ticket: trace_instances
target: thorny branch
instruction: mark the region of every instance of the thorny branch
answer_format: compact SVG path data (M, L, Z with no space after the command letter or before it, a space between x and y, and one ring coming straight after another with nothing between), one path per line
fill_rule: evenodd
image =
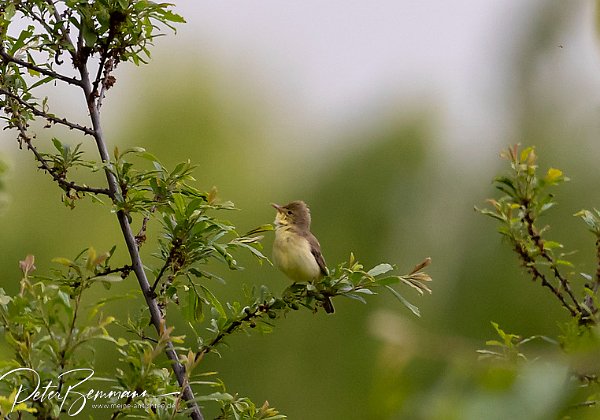
M195 361L198 361L215 348L227 336L231 334L246 323L251 323L253 319L257 318L266 313L270 310L270 306L266 302L257 306L256 310L252 311L248 309L243 317L232 322L225 330L221 331L206 345L202 346L195 356Z
M0 43L0 58L6 63L13 63L31 70L33 70L51 78L65 82L71 85L77 86L81 87L81 81L75 78L69 77L51 70L47 69L17 58L12 56L5 51Z
M66 180L64 175L58 174L56 170L50 166L46 160L32 143L31 137L28 136L27 131L21 122L17 122L16 125L19 131L19 137L20 141L25 143L26 147L33 153L36 159L40 163L40 168L50 174L54 181L58 183L61 188L66 192L67 196L70 196L70 191L104 195L112 197L111 193L108 189L102 188L88 187L90 186L76 184L75 182Z
M535 264L534 260L520 242L515 242L515 250L522 260L523 264L533 277L533 279L540 278L542 286L549 288L553 294L557 297L563 306L570 312L573 317L577 316L577 312L567 303L562 293L549 282L546 277L543 273L539 271Z
M144 296L151 315L151 321L157 332L161 332L161 322L165 322L155 298L149 293L150 287L139 252L138 246L126 213L122 209L116 213L132 263L132 267ZM87 67L87 57L83 60L77 60L81 79L81 86L84 92L94 131L94 136L102 162L109 162L109 156L100 121L100 114L98 105L95 99ZM186 382L186 374L185 369L181 363L173 345L170 340L166 346L166 354L172 362L172 368L177 378L179 384L183 389L183 396L191 408L191 417L196 420L204 419L202 414L194 399L194 395L190 387ZM115 196L119 189L115 175L107 168L105 171L110 192ZM81 51L81 34L78 43L78 51Z
M49 121L54 123L63 125L71 129L79 130L80 131L87 135L93 135L93 130L89 128L69 121L65 118L59 118L53 115L40 110L33 105L25 101L18 96L3 88L0 88L0 94L3 94L18 102L19 104L28 109L31 110L34 115L39 116Z
M526 226L528 234L543 258L550 263L550 266L556 279L558 279L562 286L573 302L578 313L583 315L584 311L579 302L572 292L569 282L560 272L557 267L554 259L548 252L544 246L544 241L534 227L534 222L530 211L525 211L524 214L523 220Z
M9 55L0 43L0 57L5 64L13 63L18 66L38 72L43 75L66 83L81 88L84 93L89 114L93 129L78 126L61 119L53 121L93 136L101 159L103 163L108 163L110 159L100 120L100 112L101 100L105 90L109 88L108 84L112 67L104 68L105 71L101 88L101 95L97 93L98 84L93 89L87 65L91 53L84 46L81 29L75 47L54 4L51 0L45 0L53 12L57 27L61 34L64 41L70 44L70 52L73 63L80 75L80 79L69 77L54 71ZM131 260L131 270L135 273L147 303L151 317L151 321L159 335L165 323L156 300L149 294L150 287L138 249L138 244L132 230L126 212L119 210L117 216ZM109 169L104 168L109 189L102 189L80 186L66 180L49 166L48 163L32 144L31 140L23 123L17 121L16 125L20 133L19 137L33 153L43 169L49 173L52 177L63 189L107 195L114 200L119 192L119 186L115 176ZM187 381L185 369L180 362L172 341L167 341L165 353L172 362L172 368L183 391L183 397L187 402L191 410L190 415L194 420L203 420L203 415L195 401L194 395ZM19 97L18 101L20 105L30 110L36 115L46 118L50 116L26 104ZM106 57L101 57L102 64L106 61ZM8 94L13 99L17 99Z

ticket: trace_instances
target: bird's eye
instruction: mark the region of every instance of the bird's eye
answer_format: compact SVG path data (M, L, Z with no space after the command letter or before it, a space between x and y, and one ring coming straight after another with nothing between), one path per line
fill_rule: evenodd
M288 215L292 215L294 213L290 210L288 210L287 213Z

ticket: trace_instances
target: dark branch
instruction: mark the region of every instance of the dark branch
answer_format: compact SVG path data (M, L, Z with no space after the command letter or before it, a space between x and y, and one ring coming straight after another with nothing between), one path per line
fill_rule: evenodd
M70 52L73 62L75 62L75 47L73 42L70 37L68 28L68 24L66 28L53 0L46 0L45 2L52 8L52 12L55 19L56 24L61 32L62 38L74 48Z
M33 7L29 7L29 6L26 2L22 2L25 4L21 4L21 11L27 11L28 13L27 15L37 22L42 25L48 34L52 34L53 30L51 26L47 23L48 22L41 17L43 16L39 16L33 11Z
M171 265L175 257L175 254L179 248L179 242L176 243L174 242L170 251L169 255L166 260L155 280L150 290L151 295L155 295L155 291L158 284L159 284L160 280L166 271ZM173 275L177 274L174 271Z
M245 315L238 319L232 320L229 326L223 330L218 332L216 336L207 344L201 347L195 356L195 360L197 361L213 350L218 345L229 335L235 332L240 328L247 324L251 327L255 327L255 319L259 318L273 310L280 303L282 299L276 299L270 303L264 302L257 305L256 309L245 308ZM292 308L306 297L311 297L322 302L327 299L336 295L323 290L316 292L306 289L303 294L295 296L292 300L283 299L288 308ZM277 308L281 309L281 305ZM325 297L318 295L324 295Z
M107 91L111 87L114 82L114 78L111 76L111 72L113 69L113 60L109 59L106 63L101 65L106 68L104 68L103 73L104 75L101 80L101 87L99 92L96 106L100 110Z
M135 274L149 310L152 324L160 335L161 330L166 327L159 305L150 292L150 286L139 251L138 246L126 213L122 209L116 214L131 260L132 269ZM97 106L87 65L87 55L82 51L83 45L80 32L78 39L77 57L76 64L81 77L81 87L84 93L94 133L94 137L100 157L103 162L109 162L110 158L100 122L100 112ZM179 361L179 357L172 342L167 341L165 353L172 363L171 367L183 392L183 396L190 408L190 416L195 420L203 420L203 415L195 400L194 394L188 382L185 368ZM105 172L110 193L114 197L119 191L119 186L115 175L109 170L105 168Z
M533 280L540 279L542 286L549 288L554 295L558 298L561 303L570 313L575 318L578 314L566 301L564 297L560 291L556 288L547 280L545 275L539 271L535 265L535 261L523 246L520 242L515 242L515 250L522 260L523 264L533 277Z
M55 182L57 182L67 194L71 191L86 193L106 195L112 197L111 193L108 189L91 187L84 185L79 185L74 182L66 180L63 176L59 175L55 169L50 166L48 162L36 148L32 143L31 139L28 135L26 130L22 123L18 122L17 127L19 130L19 137L26 145L28 149L32 151L36 159L40 164L40 168L50 174Z
M120 273L123 278L127 277L132 270L134 268L130 265L125 265L125 266L114 268L108 268L105 270L97 274L97 276L104 276L115 273Z
M110 161L110 157L100 121L99 105L94 94L87 65L90 52L83 46L82 31L79 31L76 46L71 39L68 28L62 19L52 0L44 0L52 9L56 24L63 37L71 46L69 50L74 64L80 75L80 79L73 78L19 59L8 54L0 42L0 57L2 62L9 63L38 72L44 75L81 88L84 94L92 126L92 132L101 160L106 163ZM116 214L131 260L131 269L135 274L145 298L150 314L151 322L159 334L166 326L157 302L148 292L150 287L140 255L137 242L128 219L129 215L120 209ZM111 171L105 168L108 189L94 189L84 186L78 186L63 179L63 175L56 172L32 144L31 139L27 134L26 127L23 122L19 121L15 124L20 132L20 138L34 154L44 170L50 173L55 180L63 187L71 190L106 194L113 199L120 191L116 177ZM195 400L194 395L188 382L185 368L179 361L179 357L172 342L167 340L165 351L167 356L172 362L171 367L182 390L183 398L187 401L189 408L189 415L195 420L203 420L203 415Z
M26 108L30 110L37 116L39 116L49 121L54 123L63 125L71 129L79 130L80 131L87 135L93 135L93 130L89 128L69 121L65 118L59 118L40 110L31 104L23 100L17 95L14 94L3 88L0 88L0 93L5 95L13 99Z
M220 344L225 337L231 334L246 323L251 323L254 319L259 317L270 310L270 305L266 304L261 304L253 311L247 311L245 315L241 318L232 322L225 330L219 332L208 344L203 346L195 355L195 360L198 361L215 348L219 344Z
M569 282L560 272L553 257L548 252L544 246L544 241L536 230L533 224L534 222L530 211L526 211L523 219L527 228L528 234L543 258L549 262L554 275L560 282L562 286L573 302L577 310L580 314L584 314L584 311L579 302L572 292Z
M0 46L0 56L5 63L14 63L20 66L40 73L44 75L55 79L60 80L69 84L81 87L81 81L77 79L70 77L64 75L48 69L43 68L12 56L6 52L2 46Z
M596 244L596 252L597 266L594 280L591 285L587 284L585 286L591 288L594 296L597 296L600 289L600 237L597 237ZM585 305L589 308L592 314L598 313L598 309L595 304L592 296L586 295L584 301Z
M150 214L145 216L143 219L142 224L140 230L136 236L135 237L136 242L139 250L143 244L146 240L146 237L147 225L149 221L151 213L152 215L156 210L157 207L155 203L150 210Z
M596 245L597 267L595 275L595 281L593 285L593 291L596 295L600 288L600 239L599 237L596 241Z

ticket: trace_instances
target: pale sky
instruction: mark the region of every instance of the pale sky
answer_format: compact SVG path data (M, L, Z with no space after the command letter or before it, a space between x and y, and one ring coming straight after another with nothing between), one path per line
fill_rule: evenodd
M174 0L176 11L184 16L188 23L179 27L178 34L158 39L151 65L176 56L212 61L212 67L222 69L223 78L246 86L244 94L257 97L266 104L273 118L268 122L272 137L283 136L290 132L304 131L303 138L314 138L317 144L333 133L353 128L351 123L369 121L369 117L408 112L416 105L433 107L440 114L443 142L451 146L477 144L484 134L487 141L503 143L507 134L506 113L511 111L503 95L507 81L506 64L520 36L526 35L528 21L543 0L380 0L376 2L341 0L231 0L227 1ZM575 82L585 79L579 88L588 92L590 79L600 89L597 43L593 36L593 0L569 2L574 11L571 17L573 29L561 43L560 52L552 66L550 77L563 77L569 91L579 96L578 86L570 86L571 71L575 69L584 76L577 75ZM599 94L589 97L592 105L600 104ZM133 76L136 70L132 65L129 70Z

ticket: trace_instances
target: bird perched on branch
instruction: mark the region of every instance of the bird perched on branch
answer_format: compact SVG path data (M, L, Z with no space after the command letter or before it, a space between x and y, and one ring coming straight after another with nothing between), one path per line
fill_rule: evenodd
M272 255L275 265L288 277L295 282L312 282L328 275L328 270L322 254L319 242L310 231L311 215L308 207L304 201L294 201L284 206L271 204L277 211L275 222L275 238ZM334 308L329 296L325 296L322 302L323 307L327 313L334 313Z

